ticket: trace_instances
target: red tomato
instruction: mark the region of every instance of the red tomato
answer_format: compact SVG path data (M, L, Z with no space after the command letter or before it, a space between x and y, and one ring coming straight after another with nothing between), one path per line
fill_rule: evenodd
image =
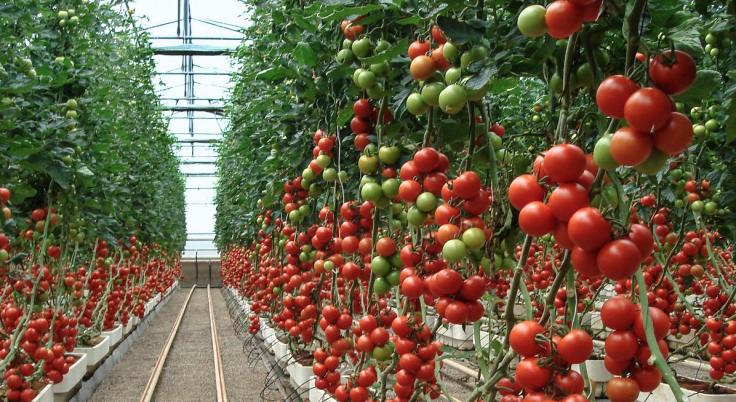
M589 199L587 190L582 185L575 183L563 183L558 186L551 194L547 202L547 204L558 221L567 222L576 211L582 208L589 206Z
M529 320L515 324L509 334L509 344L515 352L525 357L532 357L542 352L543 351L542 347L538 345L535 338L539 334L544 333L544 327L535 321Z
M443 44L446 43L446 38L443 31L442 30L439 26L435 25L433 25L431 29L431 34L432 38L435 42L439 44Z
M633 370L632 374L632 378L635 380L639 387L641 392L651 392L658 387L662 380L662 376L660 372L656 367L651 366L649 367L638 367Z
M640 224L632 224L629 230L629 236L630 240L634 242L637 246L639 248L640 254L643 258L650 256L654 249L655 243L651 232L647 226Z
M636 401L639 395L640 389L636 381L630 378L613 378L606 384L606 391L608 398L611 402L632 402Z
M570 364L576 364L581 363L588 359L592 353L593 349L593 341L591 336L586 331L578 329L573 329L561 339L557 344L557 350L564 361Z
M634 81L622 75L613 75L603 80L600 84L596 92L596 103L599 109L604 115L618 119L624 119L624 106L629 97L640 88Z
M555 386L565 394L578 394L584 391L584 380L581 374L574 370L570 370L566 373L559 373L559 372L554 375L554 380Z
M669 123L664 127L654 133L654 147L660 151L669 155L677 155L686 150L692 141L693 133L693 129L692 124L688 117L681 113L673 112Z
M691 56L685 52L678 50L673 54L670 49L653 58L649 66L649 76L656 86L669 94L678 94L686 91L696 79L696 66Z
M539 201L533 201L525 206L519 213L519 226L523 232L531 236L540 237L553 231L557 223L551 209L546 205Z
M585 154L582 149L577 146L570 144L560 144L554 146L544 153L543 166L545 172L550 181L559 183L576 181L585 170L586 162Z
M569 250L573 249L575 246L573 242L569 238L567 226L566 222L558 222L553 232L553 235L555 240L559 246Z
M595 0L591 3L581 7L581 11L584 22L593 22L597 20L601 9L602 0Z
M417 57L422 55L426 55L430 48L430 43L426 41L420 40L416 40L409 45L408 52L409 57L412 61Z
M439 70L447 70L451 65L444 55L443 52L444 45L442 44L437 47L437 48L433 50L431 54L431 58L434 63L435 68Z
M548 383L551 377L552 372L549 367L539 365L537 358L527 357L517 364L515 375L515 379L518 384L525 388L532 390L540 389Z
M636 336L633 331L628 330L626 331L616 330L607 336L604 346L606 355L611 357L613 359L620 361L629 360L633 358L637 352L639 344Z
M635 306L632 301L624 296L619 295L607 300L601 307L600 316L604 325L615 330L626 330L632 327L637 313Z
M649 318L653 326L655 338L658 340L663 339L668 333L670 326L669 317L667 313L658 308L649 306ZM643 315L641 311L636 314L633 327L634 332L639 339L646 340L646 337L644 328Z
M577 6L571 2L564 0L558 0L548 4L545 16L545 24L549 35L556 39L561 39L566 38L576 32L581 28L583 20L582 14Z
M568 221L568 234L571 241L581 248L588 251L596 251L611 239L611 225L603 216L598 209L590 207L579 209Z
M610 146L610 151L611 155L618 163L628 166L635 166L645 161L651 153L653 145L652 142L652 136L646 132L637 131L629 127L622 127L615 132L611 139Z
M509 186L508 193L508 198L513 207L519 210L529 203L535 201L543 201L545 195L545 191L539 183L534 175L526 174L516 177Z
M624 106L624 117L631 127L639 131L647 133L658 130L666 126L670 119L671 112L673 112L673 105L667 94L656 88L642 88L629 97Z
M641 257L639 249L635 243L627 239L618 239L607 243L599 250L596 259L597 265L601 273L605 276L615 281L621 280L629 278L637 269L641 261Z
M473 171L466 171L460 175L452 182L454 193L461 198L466 199L470 199L476 196L480 190L481 186L481 180L477 173Z

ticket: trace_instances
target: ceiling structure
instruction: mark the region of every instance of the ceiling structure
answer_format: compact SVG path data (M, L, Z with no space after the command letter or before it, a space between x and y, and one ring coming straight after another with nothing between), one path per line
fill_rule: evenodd
M169 132L176 137L178 145L177 153L181 161L181 171L186 177L186 200L187 241L183 255L184 259L214 259L220 257L213 243L214 229L217 145L229 123L223 113L224 101L231 87L230 76L233 70L229 55L242 40L242 26L246 22L244 5L236 0L138 0L130 3L130 7L135 9L135 15L145 19L141 23L150 34L153 48L157 74L154 78L164 117L168 119Z

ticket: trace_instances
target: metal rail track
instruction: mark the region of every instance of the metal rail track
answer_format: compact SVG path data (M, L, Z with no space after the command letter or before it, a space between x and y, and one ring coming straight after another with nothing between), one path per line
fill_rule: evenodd
M194 285L189 292L183 304L161 351L141 397L139 402L151 402L153 397L171 348L178 332L185 313L189 305L192 295L197 288ZM210 325L210 330L215 370L216 402L228 402L224 379L223 369L220 351L219 341L212 302L210 286L208 284L207 288L208 306Z

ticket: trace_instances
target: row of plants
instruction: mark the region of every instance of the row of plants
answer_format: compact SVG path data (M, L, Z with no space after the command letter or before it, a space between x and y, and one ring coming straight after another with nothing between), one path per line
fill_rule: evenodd
M0 229L0 366L4 380L0 388L3 401L32 401L47 384L60 384L83 354L76 353L101 344L103 331L119 331L144 315L146 304L171 287L180 275L178 256L185 239L184 208L184 183L173 148L175 140L168 133L151 80L155 67L147 35L137 26L126 6L113 2L18 0L0 4L0 202L3 214Z
M272 334L298 364L312 368L311 386L341 402L432 400L449 391L442 361L463 359L479 371L464 401L586 401L603 394L613 402L658 398L681 401L696 391L711 394L726 392L736 370L736 288L733 283L734 179L727 166L734 156L731 144L736 134L736 89L732 43L736 10L733 2L557 0L543 6L521 2L316 2L272 0L248 3L254 21L236 55L240 66L228 110L232 122L220 147L216 234L223 257L223 280L249 302L248 330L253 334ZM685 379L681 361L705 361L707 374Z

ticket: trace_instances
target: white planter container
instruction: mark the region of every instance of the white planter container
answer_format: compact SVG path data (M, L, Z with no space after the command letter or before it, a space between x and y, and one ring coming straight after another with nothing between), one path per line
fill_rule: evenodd
M670 335L666 338L668 345L671 349L676 349L683 346L691 343L695 337L693 329L691 332L685 335L680 335L679 339L675 336Z
M52 390L54 394L65 394L74 388L77 384L81 382L86 373L87 365L87 354L73 354L76 358L76 362L70 367L68 372L63 378L61 382L52 386Z
M291 383L295 388L299 388L303 385L308 383L310 379L314 377L313 373L312 366L305 366L295 361L287 366L287 371L290 376Z
M86 354L87 358L87 367L94 367L106 356L110 349L110 338L101 335L101 341L96 345L92 347L78 347L74 349L74 353L82 353Z
M480 347L483 349L487 349L489 345L493 340L497 340L501 343L503 341L503 337L495 334L491 334L487 331L481 330L480 333ZM473 338L473 343L475 343L475 341Z
M117 345L122 339L123 332L123 328L121 324L116 325L112 330L108 331L102 331L101 335L106 336L110 338L110 345L111 347Z
M54 402L54 397L53 386L52 384L48 384L40 390L37 395L31 402Z
M451 324L452 334L453 338L455 339L456 345L455 347L459 349L473 349L474 341L474 330L472 325L467 325L464 327L460 325Z
M681 388L685 397L689 399L690 402L731 402L736 400L736 395L732 394L706 394L684 388ZM670 388L666 383L661 383L655 390L650 393L640 393L638 401L655 402L668 402L676 400Z
M261 328L261 335L264 339L264 343L265 341L268 346L272 343L275 338L276 334L275 335L275 330L267 325L263 325Z
M588 376L591 382L595 382L606 383L613 377L608 371L605 367L603 360L587 360L585 363ZM573 368L580 373L580 369L579 365L574 365Z
M275 360L280 363L286 361L289 351L287 343L282 342L277 339L273 344L272 348L274 353Z

